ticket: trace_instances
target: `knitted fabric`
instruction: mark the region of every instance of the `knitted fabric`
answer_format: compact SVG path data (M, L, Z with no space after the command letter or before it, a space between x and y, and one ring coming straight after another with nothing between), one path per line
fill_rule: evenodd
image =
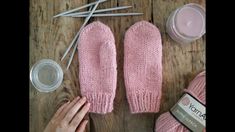
M190 131L179 122L168 112L167 112L163 114L157 119L155 127L155 132L186 132ZM206 88L205 83L205 71L203 71L195 77L190 84L189 83L188 89L185 90L185 92L189 93L196 98L202 103L205 104L205 92Z
M162 47L161 36L159 31L157 27L148 22L144 21L140 21L131 26L128 30L125 35L124 44L124 75L126 90L127 97L131 113L154 112L158 112L160 107L161 94L162 84Z
M93 22L85 27L81 32L80 36L78 40L78 48L79 70L79 74L81 93L83 96L87 97L87 101L91 103L90 112L98 113L103 114L113 111L113 103L115 95L117 75L116 67L117 69L116 58L116 54L114 37L109 27L108 27L100 22Z

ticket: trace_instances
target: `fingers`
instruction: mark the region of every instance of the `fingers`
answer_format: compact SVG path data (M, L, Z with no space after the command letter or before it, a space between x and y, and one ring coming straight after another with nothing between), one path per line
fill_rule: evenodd
M85 128L88 122L88 120L86 120L82 121L82 122L76 131L77 132L84 132L85 130Z
M88 111L90 107L90 103L86 103L81 110L77 113L73 119L70 124L71 126L76 128L81 122Z
M81 99L77 101L77 102L67 113L64 119L63 120L67 122L70 122L72 119L83 105L85 104L86 100L85 96L84 98L83 96Z
M56 112L54 115L54 118L57 118L65 107L71 102L69 101L67 102L60 107Z
M80 97L76 97L72 102L68 102L64 104L58 109L53 118L55 123L53 124L58 124L61 128L65 128L71 130L71 131L75 131L77 129L78 132L83 132L85 129L87 122L87 120L84 120L84 117L88 111L90 107L90 103L86 103L86 98L84 97L80 99ZM85 121L82 121L83 120Z
M79 96L76 98L63 109L60 114L58 118L59 121L63 120L68 111L73 107L80 98Z

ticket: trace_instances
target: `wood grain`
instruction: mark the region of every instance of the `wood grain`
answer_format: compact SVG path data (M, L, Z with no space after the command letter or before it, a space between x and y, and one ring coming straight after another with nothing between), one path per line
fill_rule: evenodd
M98 20L109 26L114 33L117 53L118 75L116 94L114 102L114 108L113 112L105 115L93 114L89 114L89 123L86 130L88 132L153 132L155 123L155 121L160 114L169 110L178 100L182 94L183 90L198 72L202 71L205 67L205 36L198 40L187 46L182 46L173 41L166 33L165 24L170 13L178 7L191 2L198 3L205 7L205 0L111 0L100 5L98 8L105 8L126 5L132 5L133 8L119 12L143 12L144 16L112 17L91 18L90 22ZM30 83L30 132L42 132L45 127L57 109L66 101L72 99L80 94L78 75L78 64L77 53L68 71L65 70L68 59L68 56L62 63L60 60L64 52L84 21L82 18L68 18L66 17L54 19L51 17L62 11L68 10L85 4L92 1L84 0L30 0L30 68L37 61L44 58L49 58L54 60L60 64L64 71L64 80L59 89L51 93L39 93ZM141 20L145 20L151 22L159 28L162 36L163 48L163 82L161 106L160 112L156 114L130 114L125 89L123 71L123 62L124 54L123 39L126 31L131 25Z

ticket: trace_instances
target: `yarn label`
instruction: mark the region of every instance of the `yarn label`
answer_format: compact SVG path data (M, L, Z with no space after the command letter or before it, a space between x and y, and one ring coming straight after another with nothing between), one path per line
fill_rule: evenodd
M186 93L170 111L171 114L180 122L189 129L194 132L204 132L206 124L205 125L206 117L206 107L200 102L192 96L190 94Z

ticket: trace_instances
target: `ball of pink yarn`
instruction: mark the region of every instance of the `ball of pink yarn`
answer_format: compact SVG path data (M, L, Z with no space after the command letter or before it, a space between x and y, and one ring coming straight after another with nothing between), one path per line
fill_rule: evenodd
M163 114L157 119L155 127L155 132L186 132L190 131L179 122L168 112L167 112ZM193 96L198 99L201 103L205 104L205 92L206 88L205 83L205 71L203 71L194 78L191 82L188 87L188 88L184 91L189 93Z

